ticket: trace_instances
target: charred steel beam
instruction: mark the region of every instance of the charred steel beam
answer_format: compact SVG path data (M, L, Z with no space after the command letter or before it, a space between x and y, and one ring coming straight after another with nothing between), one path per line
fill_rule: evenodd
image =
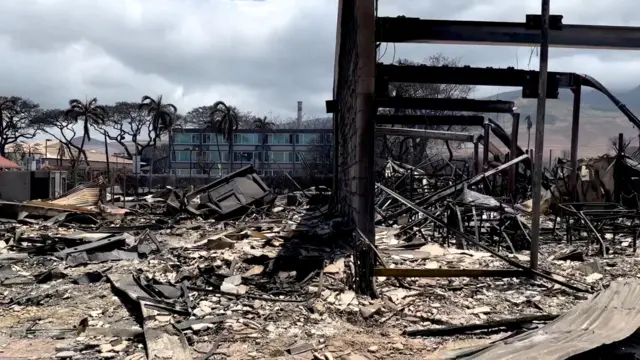
M499 113L513 113L515 105L512 101L490 100L460 99L432 98L418 98L396 97L381 97L376 99L376 105L380 108L425 110L444 111L476 112Z
M468 44L512 46L532 46L541 44L540 28L524 22L464 21L448 20L432 20L402 17L381 17L377 19L376 42L413 43ZM560 30L549 30L549 46L568 48L584 48L634 50L640 50L640 27L562 24Z
M381 135L397 136L421 138L427 138L443 140L466 142L472 142L476 139L474 134L457 132L414 129L382 127L376 127L375 132L376 136Z
M447 126L451 125L464 126L482 126L485 117L477 115L467 116L469 115L376 115L376 124L401 125Z
M501 86L524 87L523 97L532 98L537 98L538 71L507 68L450 67L430 66L403 66L378 63L376 68L377 80L377 92L384 95L388 90L385 84L396 82L413 83L470 85L483 86ZM547 96L551 97L557 94L557 88L573 88L576 74L561 72L548 72Z
M376 268L374 271L374 275L380 277L465 277L499 277L503 278L520 277L524 277L528 276L528 273L518 269L435 269L396 268Z

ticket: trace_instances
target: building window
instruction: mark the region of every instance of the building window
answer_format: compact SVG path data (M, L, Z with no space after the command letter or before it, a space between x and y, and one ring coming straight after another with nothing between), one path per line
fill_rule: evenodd
M296 144L299 145L311 145L322 144L322 134L296 134Z
M193 151L174 151L173 161L178 162L189 162L191 161L190 156L195 162L197 159L197 152Z
M254 156L253 152L234 152L234 162L247 163L249 163L253 161Z
M174 144L199 144L200 142L200 134L196 133L190 134L192 133L177 133L175 134L174 135Z
M200 171L201 170L195 169L173 169L171 170L172 174L173 174L179 177L186 177L194 175L199 175Z
M201 160L206 162L213 163L227 162L228 160L228 151L205 151L201 152Z
M327 145L331 145L332 143L332 134L325 134L325 142Z
M277 163L291 163L293 159L293 152L279 151L273 151L269 153L270 161Z
M224 167L220 165L218 165L209 171L209 175L215 177L222 177L227 175L228 173L226 166Z
M203 136L202 143L205 144L214 144L212 145L219 144L223 144L227 143L222 134L206 133L204 133ZM217 136L217 141L216 139Z
M253 133L238 133L234 134L234 144L255 145L259 145L260 143L260 138L259 134Z
M284 133L278 133L276 134L269 134L267 135L268 139L267 138L267 143L271 145L289 145L293 143L292 134Z

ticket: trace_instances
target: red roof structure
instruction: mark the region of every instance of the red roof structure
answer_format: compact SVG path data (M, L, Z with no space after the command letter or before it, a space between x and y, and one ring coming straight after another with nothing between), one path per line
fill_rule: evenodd
M11 161L4 157L0 155L0 169L18 169L22 168L21 166L12 161Z

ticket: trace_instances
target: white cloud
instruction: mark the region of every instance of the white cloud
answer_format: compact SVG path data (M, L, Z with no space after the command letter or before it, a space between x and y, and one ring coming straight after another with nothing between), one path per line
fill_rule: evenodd
M63 107L70 98L97 97L104 103L126 100L137 101L144 95L162 94L183 112L193 107L221 100L258 114L274 113L284 117L295 116L297 99L305 102L305 113L322 115L332 87L337 0L269 0L265 1L197 0L22 0L4 2L0 17L0 51L3 55L3 65L0 69L0 94L30 97L48 107ZM526 13L539 12L539 1L401 0L380 0L380 15L447 19L523 21ZM640 53L551 49L551 70L573 71L593 75L611 87L631 87L640 83ZM437 52L462 57L465 64L480 66L527 66L530 50L525 48L417 45L397 45L394 56L418 60ZM600 1L557 0L552 3L552 13L565 15L565 23L593 23L615 25L638 25L639 2L617 1L614 5ZM479 89L478 94L487 95L502 89ZM394 54L391 46L384 59L389 62ZM535 56L531 62L531 68L538 68Z

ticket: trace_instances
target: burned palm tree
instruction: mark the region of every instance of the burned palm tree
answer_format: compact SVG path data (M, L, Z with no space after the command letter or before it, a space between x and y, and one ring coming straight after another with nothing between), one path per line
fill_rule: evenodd
M151 160L149 175L149 186L151 189L153 170L157 140L161 138L162 133L167 132L169 137L169 152L172 153L172 131L174 127L177 113L177 107L170 103L164 103L162 94L155 99L146 95L142 97L139 107L140 109L145 111L149 117L152 124L151 128L152 128L155 135L153 139L153 150Z
M83 135L78 153L78 159L83 154L85 154L84 149L86 140L91 141L90 130L90 126L101 126L105 124L107 112L104 106L99 105L97 97L90 100L85 100L84 102L78 99L73 99L69 101L69 107L63 114L77 123L81 117L83 120ZM77 174L77 167L80 161L76 161L73 171L75 181ZM105 154L107 161L107 172L109 172L109 162L108 153ZM87 166L89 165L87 157L84 155Z
M253 128L260 131L262 139L261 139L263 154L261 162L270 163L267 159L267 153L268 133L274 133L275 123L268 121L266 117L260 118L258 117L253 120Z
M228 142L228 172L232 173L233 151L233 136L239 125L237 111L232 107L221 101L217 101L213 106L213 109L211 113L212 128L215 130L216 134L223 134L224 139Z

